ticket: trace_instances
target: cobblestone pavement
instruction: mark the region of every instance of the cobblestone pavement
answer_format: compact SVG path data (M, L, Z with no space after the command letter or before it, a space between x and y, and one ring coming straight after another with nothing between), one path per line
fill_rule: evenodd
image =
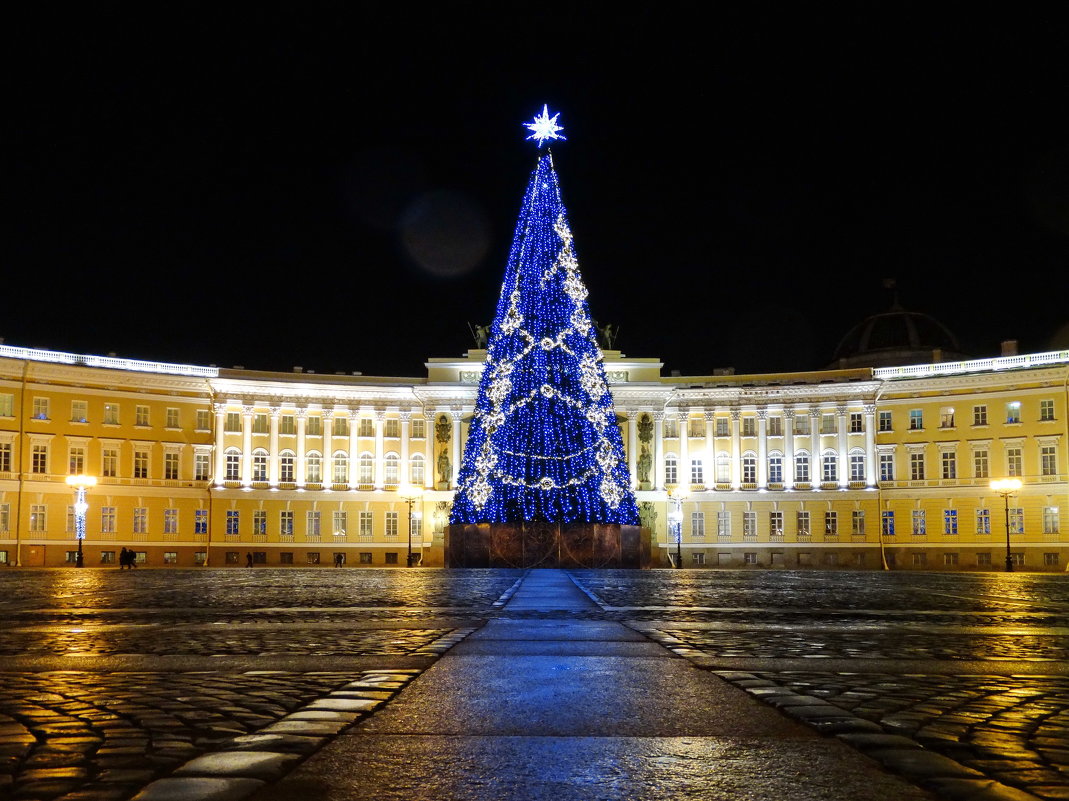
M765 571L573 571L573 577L600 605L587 613L512 611L503 607L524 571L366 570L11 570L0 575L0 799L107 801L246 797L390 699L448 648L493 617L585 617L620 621L829 736L837 736L947 799L1069 799L1069 578L1063 575Z

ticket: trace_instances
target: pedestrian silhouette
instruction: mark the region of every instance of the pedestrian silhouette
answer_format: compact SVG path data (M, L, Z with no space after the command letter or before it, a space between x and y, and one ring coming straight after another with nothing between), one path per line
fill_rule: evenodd
M246 566L251 568L253 565L253 558L251 552L246 554Z
M336 553L334 559L335 567L341 567L343 562L343 557L341 553Z
M127 568L129 561L129 553L126 547L123 547L120 553L119 560L120 570Z

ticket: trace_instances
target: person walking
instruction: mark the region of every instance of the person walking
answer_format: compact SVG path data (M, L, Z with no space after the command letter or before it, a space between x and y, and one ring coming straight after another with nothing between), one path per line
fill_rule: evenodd
M120 571L128 567L129 559L129 552L126 547L123 547L120 553L119 559Z
M249 568L253 567L253 558L251 552L247 552L246 557L246 566Z

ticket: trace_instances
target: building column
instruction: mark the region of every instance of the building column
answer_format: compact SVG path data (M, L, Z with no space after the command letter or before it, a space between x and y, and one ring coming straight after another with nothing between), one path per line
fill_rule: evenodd
M689 492L690 482L689 437L689 409L684 408L678 413L677 432L679 436L678 456L679 462L678 471L679 469L678 483L684 490Z
M399 483L400 486L410 486L411 472L411 466L409 462L409 444L411 411L407 409L403 409L399 411L400 421L400 459L399 472L400 470Z
M635 491L639 486L637 472L637 468L638 448L640 444L637 437L637 422L638 412L634 410L628 410L622 413L626 414L628 423L627 450L628 468L631 488Z
M214 406L215 418L215 471L214 482L216 486L223 486L225 478L225 445L224 447L226 405L222 403L216 403Z
M821 438L820 430L821 416L819 409L810 409L808 412L810 418L811 430L811 457L810 474L812 486L819 486L822 482L822 471Z
M716 458L714 433L715 411L706 409L703 413L705 421L705 455L703 461L703 477L705 485L708 489L712 489L716 483Z
M768 481L767 456L768 452L767 443L767 408L761 408L757 410L758 434L757 475L756 474L757 484L759 489L767 489Z
M655 483L654 488L658 490L665 490L665 457L663 439L663 424L665 413L662 411L656 411L651 414L654 422L654 452L653 456L655 469Z
M346 412L349 422L349 443L348 447L349 455L349 461L348 484L350 490L355 490L358 486L359 442L358 438L359 420L358 412L351 408L347 408Z
M867 487L873 487L877 486L876 475L875 421L876 406L871 404L864 406L865 446L865 466L866 474L865 479Z
M252 486L252 433L253 405L244 405L242 409L242 449L241 472L241 484L246 487Z
M838 483L841 488L847 488L849 483L848 440L848 418L847 407L843 405L836 408L837 420L838 458Z
M305 462L306 442L306 423L307 409L304 407L298 407L296 411L296 422L297 426L296 449L295 482L298 487L303 487L306 482L306 466Z
M783 467L784 487L791 490L794 486L795 480L794 445L794 427L795 409L784 409L784 463Z
M384 476L384 427L386 415L384 411L376 409L374 421L375 441L374 470L374 489L381 490L385 487Z
M433 412L429 417L424 410L424 456L425 460L424 471L424 489L433 490L436 484L435 441L435 425L437 414Z
M281 412L281 408L277 406L272 406L269 410L269 427L270 451L268 465L269 473L268 478L270 487L277 487L279 483L279 427Z
M730 410L731 430L731 487L735 490L739 490L741 486L741 411L737 409Z
M322 413L322 440L323 444L322 451L322 483L325 488L333 485L334 481L333 434L333 418L335 413L332 408L323 408Z
M453 407L450 411L452 422L451 453L451 468L450 487L454 489L457 487L462 453L461 439L462 427L462 410L458 407Z

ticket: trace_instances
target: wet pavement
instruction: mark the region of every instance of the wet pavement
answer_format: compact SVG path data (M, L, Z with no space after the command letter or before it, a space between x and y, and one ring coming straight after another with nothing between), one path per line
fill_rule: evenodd
M333 773L344 770L339 743L359 741L346 733L377 733L379 748L360 755L376 785L424 798L393 755L407 742L411 758L429 766L452 758L465 770L439 771L438 798L505 798L480 768L489 752L505 763L565 759L570 749L590 756L592 768L568 780L592 797L618 797L597 782L641 773L640 765L673 765L673 770L647 775L641 797L779 798L762 779L799 763L817 764L830 745L843 745L888 775L923 789L914 798L983 799L1069 799L1069 577L1063 575L765 571L570 571L585 602L554 603L555 595L519 592L524 570L278 570L5 570L0 577L0 798L31 799L248 798L280 789L319 761ZM649 697L629 711L645 728L579 731L580 704L537 695L537 683L522 689L524 726L506 737L460 742L448 727L417 738L398 722L419 698L435 704L427 682L466 659L489 668L519 657L498 651L509 631L563 630L565 623L597 635L535 638L521 655L526 660L569 658L571 664L631 671L632 694ZM815 739L732 738L707 718L675 731L669 718L683 708L709 709L713 693L724 716L745 701L815 734ZM663 655L689 668L686 688L661 687ZM468 719L449 697L439 698L443 721ZM833 797L820 776L809 776L813 797ZM864 798L905 798L890 792L870 782ZM604 722L613 707L604 700L586 716ZM570 797L552 782L535 796ZM442 680L447 693L463 694L463 684ZM336 797L360 797L351 785ZM642 733L665 729L655 740Z

